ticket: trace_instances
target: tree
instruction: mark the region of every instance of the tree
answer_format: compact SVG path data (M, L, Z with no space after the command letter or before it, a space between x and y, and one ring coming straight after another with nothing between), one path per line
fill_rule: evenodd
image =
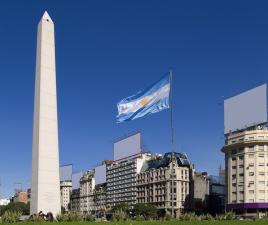
M2 216L6 211L15 212L20 212L24 215L29 215L30 213L30 207L29 203L25 204L25 203L18 202L14 203L12 202L5 206L2 206L0 209L0 216Z
M145 204L139 203L134 206L134 212L136 216L142 216L146 219L153 219L157 217L157 208L155 206L150 204Z
M113 207L112 208L112 212L119 211L127 212L128 210L128 204L126 203L122 203L118 204Z
M134 205L134 212L136 216L143 216L144 210L144 209L146 206L146 205L142 203L138 203Z
M155 219L157 216L157 209L154 205L148 204L147 204L145 208L145 210L146 210L144 214L145 219Z

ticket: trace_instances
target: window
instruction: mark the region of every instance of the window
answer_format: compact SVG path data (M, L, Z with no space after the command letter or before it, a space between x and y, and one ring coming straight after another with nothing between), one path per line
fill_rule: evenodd
M261 153L257 156L260 158L264 158L264 153Z
M234 157L233 156L232 161L236 161L236 158Z
M254 172L249 172L249 176L254 176Z
M236 154L237 152L236 148L235 150L234 148L232 151L232 154Z
M259 145L258 149L260 150L258 151L264 151L264 145Z
M264 167L266 165L263 163L259 163L258 166L260 167Z
M249 194L254 194L254 190L249 190Z
M249 146L248 149L249 152L253 152L254 150L254 146Z
M261 194L265 193L265 190L259 190L259 193L263 193Z
M263 184L264 186L265 182L266 181L261 180L260 182L259 180L259 184Z
M254 158L254 154L248 154L249 159L250 158Z
M237 196L236 192L232 192L232 199L236 199L236 194Z
M254 163L249 163L248 167L249 166L250 167L254 167Z
M265 174L265 172L259 172L260 177L261 176L264 176Z

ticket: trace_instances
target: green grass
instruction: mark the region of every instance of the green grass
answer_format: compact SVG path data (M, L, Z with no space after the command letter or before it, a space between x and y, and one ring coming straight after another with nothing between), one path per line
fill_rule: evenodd
M69 222L49 223L47 222L43 223L39 223L29 222L12 224L15 225L36 225L40 224L45 225L45 224L50 225L48 224L61 225L267 225L268 221L263 220L253 221L243 221L234 220L230 221L138 221L118 222ZM1 225L5 223L0 223Z

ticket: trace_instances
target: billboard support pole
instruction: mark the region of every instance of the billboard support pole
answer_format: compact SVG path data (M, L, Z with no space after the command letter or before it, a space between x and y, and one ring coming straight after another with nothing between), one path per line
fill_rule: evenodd
M169 71L170 81L170 94L169 98L170 108L170 116L171 140L171 146L172 150L171 163L172 163L171 168L171 202L172 206L171 211L171 217L173 218L175 217L174 212L174 181L173 183L174 175L174 170L173 163L175 159L174 154L175 149L174 140L174 129L173 112L173 100L172 96L173 88L173 71L170 67Z

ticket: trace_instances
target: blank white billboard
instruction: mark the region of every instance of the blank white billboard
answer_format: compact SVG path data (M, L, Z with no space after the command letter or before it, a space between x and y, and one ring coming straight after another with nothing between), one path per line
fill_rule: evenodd
M60 181L72 180L72 172L73 174L72 164L68 164L70 165L66 165L60 166Z
M118 160L126 157L131 156L136 154L141 153L141 133L137 133L135 134L130 136L126 138L114 143L114 160Z
M224 103L224 133L226 134L232 131L241 130L246 128L252 126L268 122L267 121L267 85L265 84L225 100Z
M80 186L80 180L83 174L82 172L75 172L77 173L73 173L72 176L72 189L78 189Z
M106 164L99 166L95 168L95 183L96 185L106 183Z

